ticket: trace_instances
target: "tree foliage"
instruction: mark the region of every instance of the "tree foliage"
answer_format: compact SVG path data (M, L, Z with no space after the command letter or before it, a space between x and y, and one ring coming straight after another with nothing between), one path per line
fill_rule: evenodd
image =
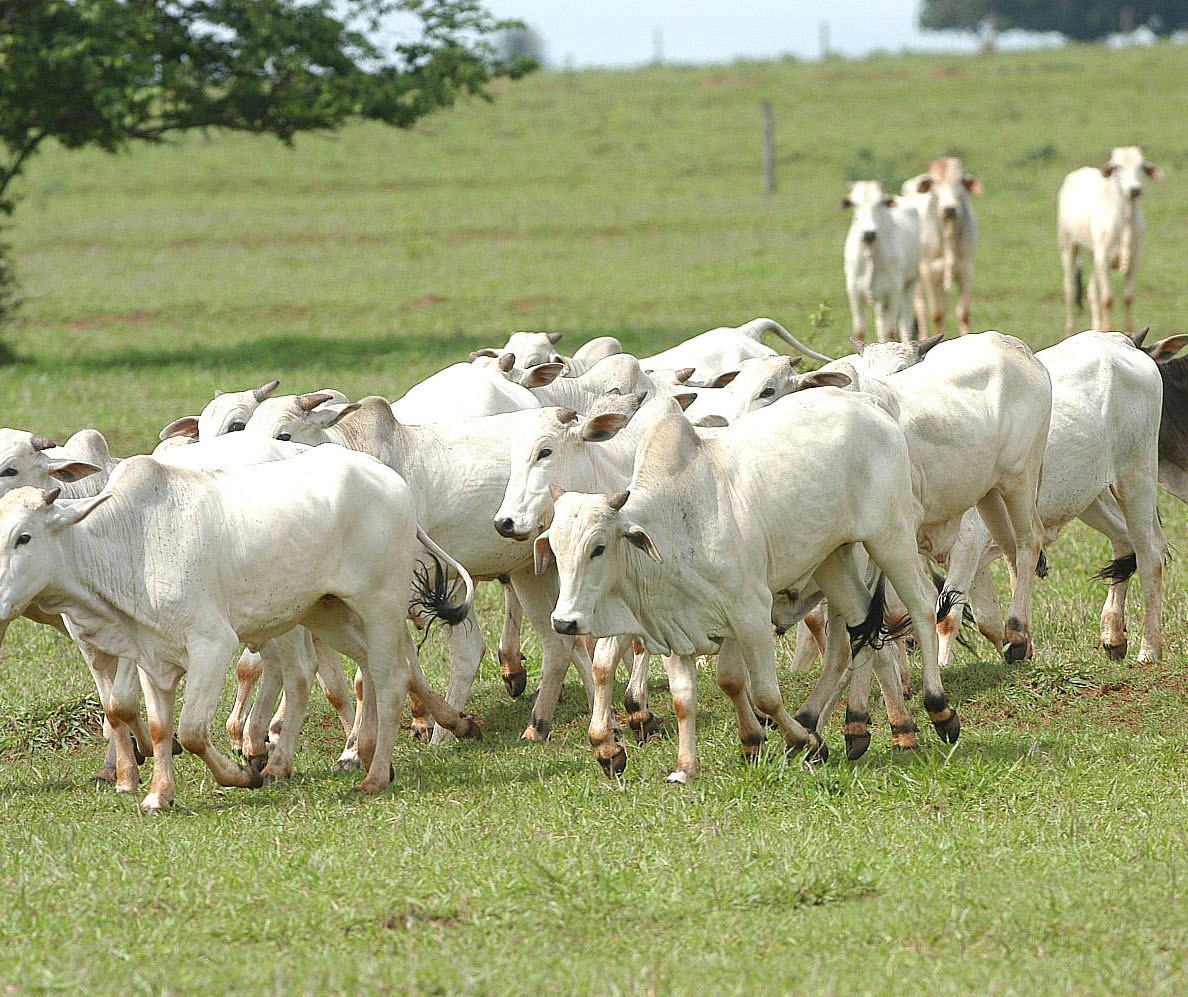
M951 30L979 32L989 25L996 31L1015 30L1038 32L1057 32L1077 41L1094 41L1125 29L1145 27L1160 36L1188 28L1188 3L1183 0L924 0L918 23L925 30Z
M493 19L476 0L2 0L0 18L0 215L10 216L16 206L11 187L39 146L52 139L71 149L92 146L114 153L137 141L160 141L172 133L195 129L219 128L267 134L289 144L298 132L335 129L354 117L405 127L466 95L487 97L487 85L496 75L517 75L532 67L527 61L499 62L489 39L510 24ZM376 40L383 19L391 15L418 29L385 52ZM11 303L12 275L0 246L0 320Z

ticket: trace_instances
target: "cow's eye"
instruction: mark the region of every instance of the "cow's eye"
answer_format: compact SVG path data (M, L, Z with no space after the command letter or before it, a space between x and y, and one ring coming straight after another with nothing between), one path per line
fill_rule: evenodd
M276 438L278 441L287 442L291 441L291 433L286 432L279 434Z
M30 542L32 537L27 533L23 533L17 537L15 546L21 546Z
M245 422L237 420L231 423L228 428L228 432L236 432L243 431L246 425Z
M541 449L538 453L536 457L537 461L542 460L552 455L553 451L549 448L546 447Z
M594 547L590 555L591 559L601 556L605 553L605 547L602 543Z
M772 397L775 393L775 388L772 386L768 386L760 393L759 398L768 398Z
M7 477L16 476L18 472L15 467L8 467L1 471L0 472L0 477Z

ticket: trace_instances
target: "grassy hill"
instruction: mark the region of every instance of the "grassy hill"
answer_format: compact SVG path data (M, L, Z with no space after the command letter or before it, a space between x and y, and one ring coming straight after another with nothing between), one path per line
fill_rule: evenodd
M400 740L391 791L359 801L350 776L330 772L341 735L318 695L292 782L251 793L218 790L195 758L179 759L178 811L154 822L88 778L101 754L91 682L69 643L17 622L0 654L0 930L10 940L0 970L7 991L621 994L842 992L1177 993L1188 989L1187 695L1184 559L1168 566L1164 663L1107 662L1095 645L1104 586L1090 575L1110 557L1104 540L1072 526L1048 554L1053 573L1036 587L1036 661L1009 668L978 643L944 677L966 723L952 751L926 729L914 756L891 756L885 727L860 764L837 760L810 772L778 755L744 769L727 705L706 668L700 684L704 777L687 791L661 784L676 751L672 739L634 749L623 781L609 784L589 755L582 689L568 682L551 744L520 745L531 698L509 701L490 659L483 664L473 703L486 740L438 750ZM1144 196L1149 238L1139 274L1138 313L1155 338L1184 331L1188 245L1188 48L1090 49L970 57L904 57L535 75L404 133L360 126L284 148L264 139L210 133L115 157L50 149L31 164L11 238L29 302L5 337L23 361L0 370L1 423L60 437L86 425L104 430L116 454L150 449L162 425L201 408L214 392L281 378L283 392L335 386L352 395L397 395L423 376L519 329L562 331L564 347L610 332L636 350L655 350L709 328L767 314L830 354L844 352L849 329L841 269L844 181L875 176L896 186L937 154L959 154L983 183L973 326L1013 332L1038 348L1060 338L1063 320L1053 206L1061 176L1118 144L1141 143L1169 176ZM775 106L778 189L763 191L760 104ZM1166 532L1183 548L1185 507L1165 497ZM488 646L496 646L500 618L488 592L481 617ZM442 640L434 636L423 652L431 677L442 684ZM672 715L658 670L653 691L659 713ZM787 675L787 700L803 698L806 678ZM532 694L539 652L528 642ZM1133 648L1140 601L1131 593Z

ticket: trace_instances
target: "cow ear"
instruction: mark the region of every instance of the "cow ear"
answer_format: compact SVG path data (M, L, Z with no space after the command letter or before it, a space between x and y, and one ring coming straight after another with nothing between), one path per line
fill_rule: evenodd
M582 431L582 439L589 442L603 442L612 438L629 422L630 416L620 412L606 412L588 418Z
M566 493L566 489L559 485L552 483L549 486L550 495L555 503L560 497Z
M918 348L919 355L922 358L932 349L944 339L944 333L939 333L931 337L919 341Z
M721 388L726 386L736 379L740 372L739 370L733 370L721 374L709 383L708 387L715 388Z
M842 371L821 371L807 372L799 378L797 384L797 390L803 390L820 387L834 387L843 388L849 386L853 380Z
M624 531L623 536L631 545L643 551L651 558L658 563L663 563L663 559L649 534L640 527L629 524Z
M554 564L555 558L551 545L548 530L537 537L533 544L534 568L535 575L541 575Z
M721 428L726 427L730 424L727 419L720 415L707 415L693 424L698 428Z
M323 429L328 428L336 424L347 415L356 411L362 406L360 402L341 404L322 404L309 412L309 420L311 424Z
M687 410L697 397L697 392L683 392L672 396L680 407L682 411Z
M930 176L924 176L916 184L916 191L919 193L927 193L932 189L933 181Z
M162 429L159 435L161 441L177 437L186 437L192 439L198 439L198 416L187 416L175 420Z
M981 181L977 177L966 174L963 178L962 182L969 193L976 195L982 194L983 188Z
M1108 162L1100 168L1100 170L1103 176L1108 178L1112 176L1115 170L1114 163Z
M890 195L885 197L883 203L888 207L896 207L898 204L898 199L894 195Z
M54 528L62 528L74 525L84 519L103 503L112 496L112 492L103 492L90 498L73 501L67 504L58 504L57 500L61 489L53 488L42 494L50 508L48 514L48 524Z
M88 462L70 459L63 459L50 461L46 471L57 480L65 482L74 482L102 470L99 466Z
M564 373L564 363L545 363L534 366L527 371L520 382L525 387L531 389L545 386L551 383Z
M1188 345L1188 335L1175 335L1159 341L1142 349L1157 363L1165 363L1170 360L1178 353Z
M864 341L852 336L850 339L851 346L860 357L863 353L866 345Z
M1145 161L1143 165L1143 170L1150 179L1158 181L1164 179L1165 173L1161 168Z
M845 209L849 209L853 207L853 202L851 198L847 196L841 200L840 204L841 208Z

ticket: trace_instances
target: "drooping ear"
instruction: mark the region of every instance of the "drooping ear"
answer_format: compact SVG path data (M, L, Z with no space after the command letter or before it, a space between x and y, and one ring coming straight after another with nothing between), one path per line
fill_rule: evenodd
M629 524L624 529L623 536L631 545L643 551L651 558L658 563L663 563L663 559L649 534L640 527Z
M253 390L253 396L258 403L263 401L272 395L280 383L279 379L274 379Z
M55 487L42 493L46 504L50 507L47 521L52 528L60 528L74 525L86 518L100 505L112 496L112 492L102 492L91 498L72 501L66 504L58 504L57 500L60 494L60 489Z
M566 493L566 489L554 483L549 486L550 495L555 503L560 497Z
M963 176L962 182L968 192L975 195L980 195L983 191L983 186L979 178L971 175L967 174Z
M323 404L308 412L309 423L319 428L325 429L335 425L346 416L358 410L362 406L359 402L340 404Z
M175 420L162 429L159 434L159 440L164 441L172 438L183 437L196 440L198 436L198 416L186 416Z
M1107 178L1111 177L1115 171L1115 167L1112 162L1108 162L1100 168L1100 170L1103 176Z
M50 460L46 470L54 479L66 482L74 482L102 470L99 466L88 462L71 459Z
M556 561L550 541L549 532L545 531L538 536L533 543L534 571L535 575L541 575Z
M1144 162L1143 169L1147 176L1152 180L1158 181L1164 179L1165 173L1161 168L1148 162Z
M622 412L603 412L588 418L582 430L581 439L590 442L603 442L612 438L630 421L630 415Z
M1165 363L1174 358L1176 354L1188 346L1188 335L1181 334L1168 337L1143 349L1156 363Z
M565 365L561 363L545 363L534 366L527 371L520 382L525 387L531 389L545 386L551 383L563 374Z
M916 189L918 193L927 193L932 189L933 181L930 176L923 176L916 184Z
M896 207L898 204L898 199L893 195L887 195L883 201L884 205L890 208Z
M687 410L697 397L697 392L684 392L673 396L674 399L680 407L682 411Z
M726 386L736 379L740 372L738 369L722 373L707 385L712 388L720 388Z
M554 345L562 338L564 334L559 332L553 332L545 334L549 342L549 343Z
M708 415L694 423L694 426L700 428L719 428L726 427L730 424L727 419L720 415Z
M920 357L922 358L945 338L943 332L919 341L918 350Z
M478 359L483 358L498 358L499 354L494 349L484 348L485 349L475 350L470 352L468 358L472 363Z
M850 339L851 346L860 357L863 353L866 345L864 341L852 336Z
M854 203L851 198L847 196L841 200L840 205L842 209L849 209L853 207Z
M805 390L820 387L834 387L843 388L851 384L851 377L840 371L822 371L807 372L798 379L797 390Z

